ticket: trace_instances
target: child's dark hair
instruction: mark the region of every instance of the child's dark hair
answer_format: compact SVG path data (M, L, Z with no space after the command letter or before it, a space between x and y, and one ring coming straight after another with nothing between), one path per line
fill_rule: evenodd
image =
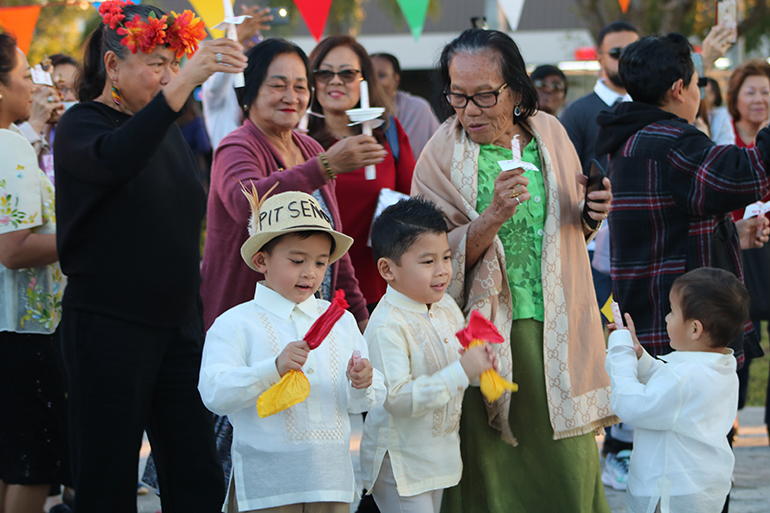
M620 58L618 72L628 93L634 101L657 106L663 105L667 93L678 79L682 79L684 87L689 87L695 69L691 56L693 48L689 41L679 33L671 33L666 36L647 36L627 46L623 51Z
M403 254L408 251L419 236L425 233L432 233L436 234L447 233L447 226L441 210L432 202L419 196L399 201L399 202L386 208L373 224L371 232L372 246L375 262L383 257L388 258L398 265Z
M712 347L725 347L743 334L744 326L749 318L749 294L744 284L732 273L719 269L704 267L686 273L675 280L671 289L678 294L681 304L683 320L697 320L701 322L705 331L713 342Z
M326 235L331 243L329 255L331 256L334 252L336 248L336 242L333 236L327 232L316 230L302 230L304 231L291 232L275 237L264 245L259 250L271 255L275 247L279 242L282 239L289 235L295 236L302 240L308 239L310 237L316 235Z

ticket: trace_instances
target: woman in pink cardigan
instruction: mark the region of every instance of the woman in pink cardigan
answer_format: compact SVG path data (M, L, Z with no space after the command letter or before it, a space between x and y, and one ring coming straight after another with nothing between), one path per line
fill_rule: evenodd
M208 205L207 234L202 267L203 280L201 290L204 306L204 321L206 330L219 315L230 308L253 298L257 281L264 279L247 267L240 257L240 247L248 237L247 226L250 208L239 183L253 182L260 194L265 194L276 184L273 194L288 191L301 191L313 195L329 215L336 230L343 231L335 191L335 176L353 171L367 165L376 165L384 159L386 153L373 137L361 135L340 141L325 152L317 142L292 130L306 111L312 90L311 73L307 57L301 49L292 43L277 38L264 41L248 52L249 63L245 73L246 86L240 92L239 103L244 111L245 123L223 139L214 156ZM350 259L347 255L330 267L320 292L326 300L336 289L344 289L350 308L363 330L368 317L365 302L355 277Z

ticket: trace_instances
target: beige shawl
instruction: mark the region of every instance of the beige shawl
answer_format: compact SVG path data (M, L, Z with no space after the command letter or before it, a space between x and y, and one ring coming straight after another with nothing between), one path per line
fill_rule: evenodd
M553 116L540 112L523 124L536 139L542 160L547 206L542 255L542 281L545 309L543 349L548 406L555 439L581 435L618 422L609 405L610 380L605 370L605 344L581 221L581 197L578 193L576 175L581 168L577 154L562 125ZM513 380L510 335L512 323L512 305L506 270L504 249L499 236L470 271L465 273L465 246L469 226L478 216L476 210L479 145L470 140L457 119L453 116L442 125L424 149L414 171L412 195L421 194L441 207L448 222L450 246L453 252L454 273L449 291L467 315L476 308L493 321L506 340L498 349L502 377ZM508 420L511 394L507 392L497 402L487 405L490 425L501 431L505 442L517 445Z

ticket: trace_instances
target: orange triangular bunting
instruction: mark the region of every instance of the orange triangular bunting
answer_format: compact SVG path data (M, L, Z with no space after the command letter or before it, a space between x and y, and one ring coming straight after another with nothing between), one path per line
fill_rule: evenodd
M630 0L618 0L620 6L623 13L626 13L628 9L630 2Z
M41 10L41 5L36 6L29 6L0 8L0 26L7 32L13 35L17 40L17 45L25 54L28 53L38 18Z

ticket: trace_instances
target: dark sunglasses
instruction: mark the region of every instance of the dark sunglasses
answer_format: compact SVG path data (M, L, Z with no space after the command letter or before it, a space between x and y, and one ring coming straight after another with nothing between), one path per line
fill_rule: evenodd
M541 79L537 79L532 82L534 86L539 89L543 89L547 91L559 92L563 92L565 89L565 84L561 81L558 80L549 82Z
M317 69L313 73L316 80L324 84L329 82L337 74L344 83L348 84L356 81L360 73L360 70L354 69L347 69L336 72L331 70Z
M610 57L616 60L618 60L621 56L624 49L625 48L619 47L615 47L610 49L607 53Z

